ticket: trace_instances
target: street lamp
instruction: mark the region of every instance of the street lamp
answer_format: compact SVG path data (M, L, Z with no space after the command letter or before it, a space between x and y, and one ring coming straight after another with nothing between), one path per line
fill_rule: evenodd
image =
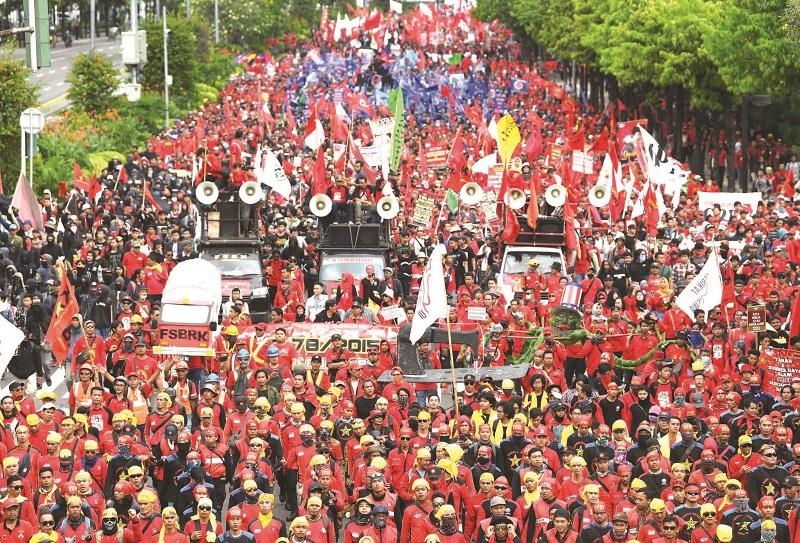
M750 176L748 152L750 143L749 136L748 109L748 103L756 107L765 107L772 104L771 96L767 95L745 95L742 100L742 120L741 124L742 140L741 144L742 148L742 167L740 171L740 187L743 192L748 192L750 183Z

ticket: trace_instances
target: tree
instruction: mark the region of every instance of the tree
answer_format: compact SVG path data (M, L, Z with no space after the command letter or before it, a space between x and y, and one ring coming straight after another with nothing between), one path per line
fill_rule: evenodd
M20 131L19 118L22 111L27 108L35 105L38 100L38 87L28 82L29 72L23 63L12 58L9 51L0 51L0 173L3 177L4 188L7 193L12 190L17 178L16 174L20 168Z
M181 16L167 15L167 26L169 30L168 53L169 72L172 77L171 93L185 96L191 94L198 79L198 61L203 62L204 58L198 59L197 40L193 32L191 23ZM144 25L147 32L147 62L142 69L142 83L146 90L162 93L164 88L163 37L162 21L149 21Z
M114 107L118 98L113 94L118 85L117 73L110 58L99 52L92 51L87 53L82 53L76 57L67 79L71 86L67 94L74 107L91 115L103 113Z

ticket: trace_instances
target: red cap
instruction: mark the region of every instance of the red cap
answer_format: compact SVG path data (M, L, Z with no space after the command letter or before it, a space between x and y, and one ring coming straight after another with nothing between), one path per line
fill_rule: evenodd
M649 451L646 456L646 460L659 459L660 459L660 454L656 451Z
M391 368L391 372L393 372L397 371L401 373L401 374L404 373L402 369L398 366L394 366Z
M759 501L757 505L758 505L759 508L763 508L764 505L770 505L774 506L775 504L775 498L772 496L763 496Z
M554 332L552 327L544 327L542 331L543 335L552 334L550 335L554 334Z
M741 373L748 372L752 373L753 371L753 369L751 365L749 364L743 364L740 370Z
M533 430L533 436L548 436L548 431L546 427L544 426L540 426Z
M714 451L708 449L704 449L701 454L701 458L706 459L712 459L716 456L715 455Z
M264 332L267 328L266 323L260 322L261 323L256 323L254 327L258 330L263 330Z
M133 438L127 435L123 435L118 438L118 445L124 445L131 446L133 443Z
M400 436L403 437L413 437L414 434L412 430L408 427L403 427L400 431Z
M620 474L631 474L632 472L632 467L626 464L622 464L617 467L617 473Z
M481 445L478 450L478 454L485 453L491 455L492 450L489 446Z

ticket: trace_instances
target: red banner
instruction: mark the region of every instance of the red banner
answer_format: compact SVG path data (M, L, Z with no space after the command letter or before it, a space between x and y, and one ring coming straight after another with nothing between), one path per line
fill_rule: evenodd
M449 147L445 144L434 144L426 150L426 164L429 169L443 168L447 166L447 160L449 153Z
M366 324L343 323L339 324L297 323L267 324L267 335L274 336L275 329L282 328L286 329L288 338L296 347L298 355L308 359L315 354L323 355L331 347L331 336L335 334L341 335L344 348L355 355L357 359L362 358L366 361L368 349L373 346L378 347L381 341L385 339L389 341L394 352L396 348L398 327Z
M800 377L800 352L781 349L767 349L764 353L760 365L761 368L764 372L763 387L765 391L779 398L781 388L785 385L791 385L793 377Z

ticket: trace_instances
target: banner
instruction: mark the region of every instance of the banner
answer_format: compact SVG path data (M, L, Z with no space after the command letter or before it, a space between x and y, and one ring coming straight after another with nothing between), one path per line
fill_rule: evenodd
M722 211L722 217L727 220L736 202L740 202L744 208L748 210L750 214L755 213L759 202L761 201L762 197L760 192L743 193L715 192L708 192L698 191L698 207L707 216L711 211L715 205L719 205Z
M442 318L447 318L449 311L443 268L443 257L446 252L444 245L440 244L434 247L422 277L414 315L412 320L409 341L417 344L427 328Z
M499 218L496 212L497 206L497 196L495 192L485 191L482 199L479 203L479 208L483 211L486 223L499 219Z
M780 389L785 385L791 385L793 377L800 377L800 352L781 349L766 348L759 366L764 371L763 382L762 380L764 390L776 397L780 397Z
M48 329L45 336L45 341L51 344L53 356L56 362L60 362L66 359L69 347L69 342L64 336L64 332L68 326L70 326L72 317L78 314L79 308L73 288L64 270L63 265L58 264L56 268L59 276L60 285L56 302Z
M514 120L507 112L497 123L498 141L498 151L504 168L508 168L509 162L514 151L521 141L521 137L520 132Z
M447 160L449 153L449 146L446 144L435 144L426 149L426 164L429 169L445 168L447 165Z
M390 91L388 100L390 109L393 114L394 124L392 128L389 161L389 169L394 172L398 172L404 145L404 139L405 117L404 100L402 88L398 86L395 90ZM385 176L389 172L384 172Z

